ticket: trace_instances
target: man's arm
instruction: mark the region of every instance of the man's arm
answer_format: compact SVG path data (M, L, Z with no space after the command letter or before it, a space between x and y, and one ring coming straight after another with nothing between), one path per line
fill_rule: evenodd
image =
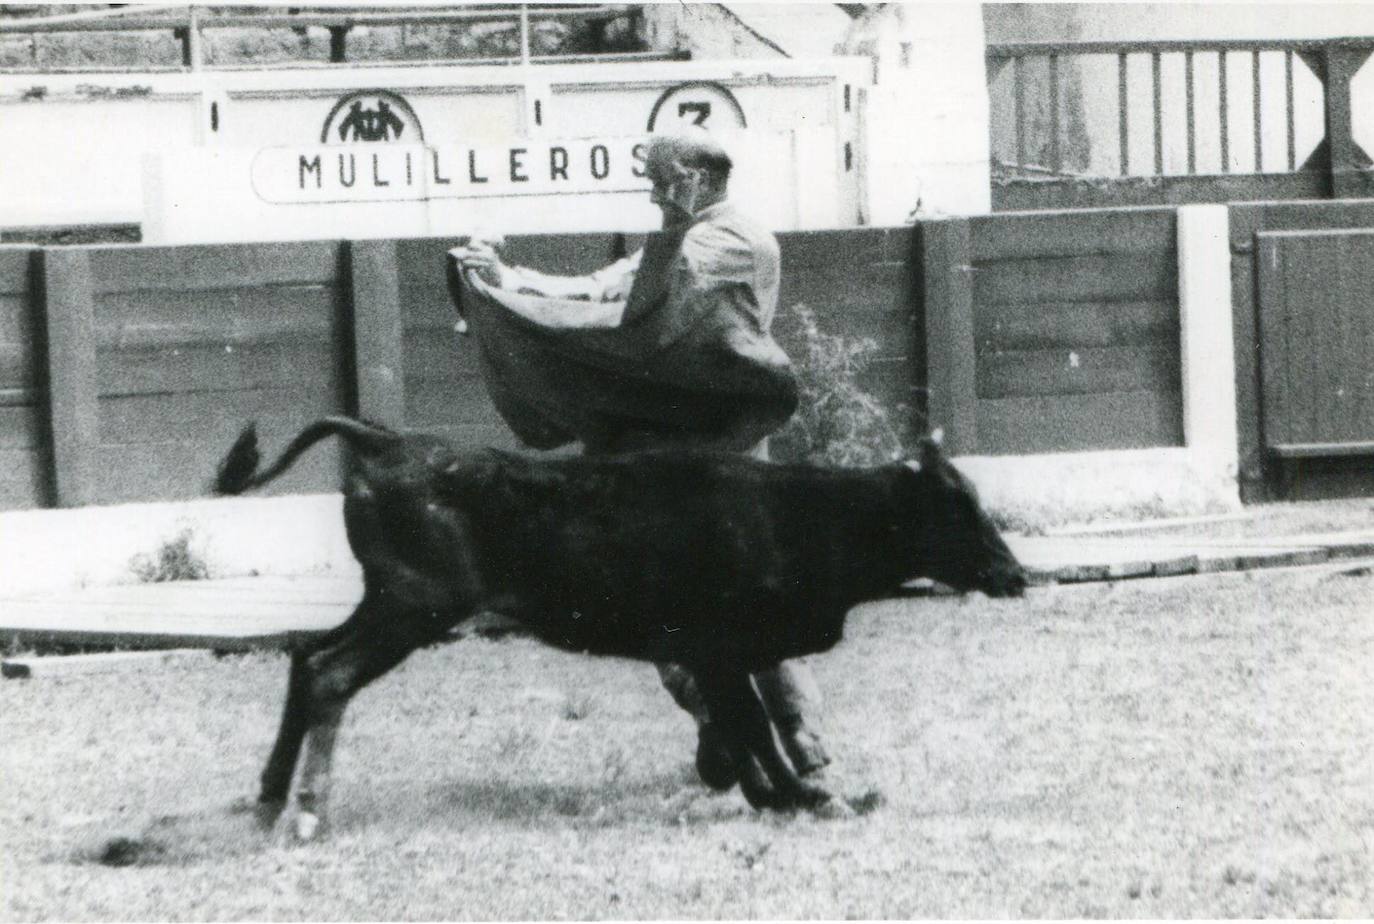
M637 252L589 275L583 276L565 276L542 273L526 267L509 266L502 263L493 246L489 242L475 241L448 251L464 270L476 270L487 283L506 290L552 298L585 300L601 302L623 300L627 297L641 258L641 252Z
M554 298L587 300L597 302L622 301L627 298L640 262L642 251L637 252L587 276L566 276L542 273L526 267L502 266L502 288L528 294Z

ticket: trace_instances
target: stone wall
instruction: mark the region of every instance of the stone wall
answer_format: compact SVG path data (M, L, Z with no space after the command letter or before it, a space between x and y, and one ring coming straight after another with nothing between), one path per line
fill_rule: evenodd
M71 67L174 67L182 64L181 44L170 30L99 33L58 33L0 37L0 69L53 69ZM352 28L347 37L347 60L359 62L453 60L514 56L520 54L518 21ZM280 64L329 61L330 35L326 28L285 26L278 28L208 28L202 33L204 61L208 65ZM639 15L629 14L606 24L537 20L531 24L531 51L535 54L583 54L645 50ZM91 10L91 5L40 6L0 6L0 18L23 18ZM207 19L222 14L225 8L205 7Z

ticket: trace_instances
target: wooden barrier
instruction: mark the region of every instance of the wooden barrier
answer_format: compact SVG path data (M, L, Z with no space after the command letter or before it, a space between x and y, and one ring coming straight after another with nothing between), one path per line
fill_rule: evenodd
M1175 211L1164 209L1005 214L924 224L926 327L930 334L932 421L953 430L962 452L1000 454L1179 446L1183 445ZM972 437L957 435L960 428L972 430Z
M432 239L167 247L0 248L0 460L0 509L204 497L217 462L245 421L256 420L265 446L277 447L317 415L345 412L444 436L464 445L516 446L487 397L472 340L457 335L446 283L444 254L454 240ZM901 423L943 425L953 452L987 454L1178 445L1181 440L1173 212L1136 209L1128 213L998 216L925 222L917 227L781 233L783 280L775 332L788 353L800 356L803 340L793 305L806 304L826 333L875 340L878 350L860 382ZM585 273L620 257L643 240L610 234L519 236L508 241L507 259L548 272ZM296 493L337 490L341 468L336 447L308 454L270 492Z
M1237 411L1241 497L1246 502L1368 493L1371 481L1367 458L1333 458L1288 462L1268 452L1265 445L1262 371L1264 338L1261 330L1256 252L1260 234L1267 232L1374 228L1374 201L1353 201L1237 204L1229 207L1234 337L1236 348Z
M0 246L0 509L18 509L48 505L50 501L49 472L49 439L45 417L46 374L40 367L46 351L43 347L43 321L39 303L41 265L39 250L15 246Z

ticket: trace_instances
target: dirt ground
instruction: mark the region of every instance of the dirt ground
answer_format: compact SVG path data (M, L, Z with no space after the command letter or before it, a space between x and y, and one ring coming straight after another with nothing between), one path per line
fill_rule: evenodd
M848 794L881 793L874 810L843 820L753 814L737 793L714 796L692 780L692 731L645 665L559 654L526 641L472 642L421 652L356 700L339 743L332 837L311 847L288 848L258 833L242 809L270 744L287 673L284 657L260 655L101 676L2 682L0 703L0 916L7 920L471 919L1371 916L1374 903L1374 577L1261 573L1037 589L1024 601L937 599L881 603L856 610L842 646L813 662L826 693L836 784Z

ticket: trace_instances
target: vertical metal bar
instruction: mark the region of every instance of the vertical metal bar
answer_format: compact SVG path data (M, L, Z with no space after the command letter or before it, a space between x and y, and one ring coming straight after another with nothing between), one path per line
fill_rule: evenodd
M1026 163L1026 148L1025 144L1026 128L1024 67L1023 66L1024 58L1018 55L1013 61L1013 83L1015 106L1016 162L1018 167L1024 167Z
M200 26L200 12L196 6L192 4L189 8L189 16L187 36L187 65L192 72L199 71L202 66L202 38Z
M1154 133L1154 149L1155 175L1162 175L1164 171L1162 117L1161 55L1160 51L1154 51L1152 55L1152 70Z
M1255 159L1254 174L1262 173L1262 117L1261 94L1261 51L1257 48L1252 51L1253 132L1254 136L1254 155Z
M1286 134L1287 138L1287 168L1290 173L1296 170L1294 98L1293 64L1294 52L1288 48L1285 53Z
M530 61L529 22L529 13L527 4L520 4L520 42L521 64L528 65Z
M328 28L330 40L330 46L329 59L331 63L342 63L346 61L347 36L349 31L349 26L332 26Z
M1129 131L1128 108L1127 53L1118 53L1118 91L1120 170L1122 176L1127 176L1129 172Z
M1189 175L1196 175L1195 89L1194 84L1194 60L1192 51L1186 51L1185 56L1186 131L1187 149L1187 171Z
M1049 57L1050 106L1049 122L1050 134L1051 167L1055 175L1060 174L1062 166L1059 131L1059 56L1052 53Z
M1229 110L1227 90L1227 52L1223 49L1218 51L1219 73L1219 116L1221 160L1221 170L1222 174L1229 173Z

